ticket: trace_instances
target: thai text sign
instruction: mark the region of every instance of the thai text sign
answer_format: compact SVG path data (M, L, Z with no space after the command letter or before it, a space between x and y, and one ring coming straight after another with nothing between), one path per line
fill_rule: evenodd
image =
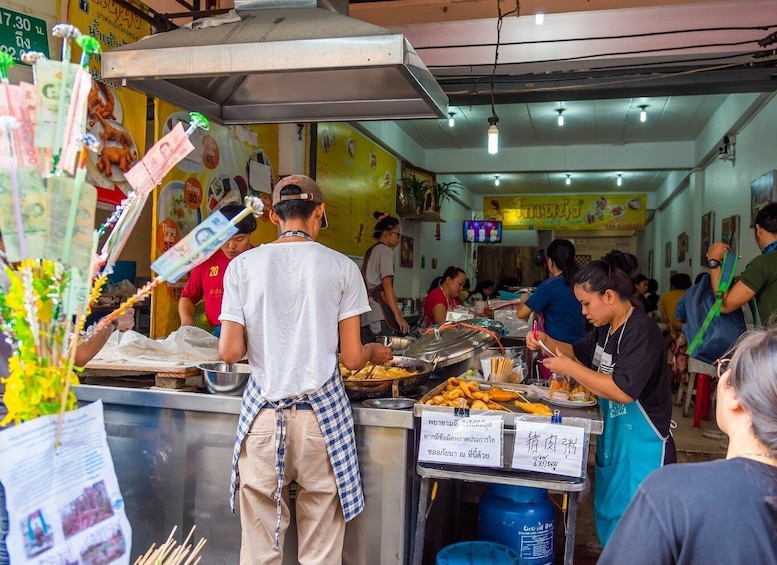
M586 230L641 230L645 228L646 220L646 196L642 194L608 194L607 196L587 195L519 196L504 197L484 196L483 207L485 219L502 220L504 229L528 229L539 230L543 229Z
M9 53L17 63L21 63L21 58L24 53L31 51L43 52L49 58L48 25L44 20L28 15L0 8L0 50Z
M484 415L469 417L459 417L451 413L432 411L423 412L421 423L421 435L418 460L423 462L440 463L486 467L502 467L503 432L502 428L503 416Z
M515 469L568 476L577 477L582 476L582 465L585 446L585 428L552 423L541 423L516 420L515 442L511 467Z

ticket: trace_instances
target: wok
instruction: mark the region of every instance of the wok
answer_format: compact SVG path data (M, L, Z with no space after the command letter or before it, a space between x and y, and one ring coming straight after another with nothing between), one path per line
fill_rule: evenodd
M396 356L386 364L419 371L412 376L383 379L343 379L344 386L349 399L356 400L369 398L392 397L396 398L401 396L427 381L434 368L434 364L429 362L407 357Z

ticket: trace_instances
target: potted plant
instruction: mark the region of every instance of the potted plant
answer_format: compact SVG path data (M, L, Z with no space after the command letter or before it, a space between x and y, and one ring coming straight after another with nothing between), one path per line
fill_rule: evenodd
M411 213L419 213L421 212L424 194L430 186L425 179L419 179L413 173L411 176L402 178L402 182L407 193Z
M442 203L458 195L457 188L463 188L463 185L455 181L449 182L439 182L432 185L431 189L433 197L433 201L432 209L437 212L440 210Z

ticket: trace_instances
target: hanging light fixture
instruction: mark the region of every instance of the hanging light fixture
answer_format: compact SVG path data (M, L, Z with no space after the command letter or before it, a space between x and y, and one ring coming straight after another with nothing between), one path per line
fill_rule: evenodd
M500 180L499 175L495 175L494 184L496 187L500 186Z
M571 175L568 173L567 172L566 177L565 184L567 185L571 185Z
M639 106L640 110L641 108L640 115L640 122L644 123L645 122L646 122L647 117L646 108L649 106L644 104Z
M451 128L453 128L455 124L454 115L455 117L455 112L450 112L448 113L449 117L448 122L448 126Z
M616 183L618 187L622 186L622 175L621 173L617 173L617 179Z
M564 118L563 114L564 110L563 108L559 108L558 110L557 108L558 115L557 122L560 127L564 125Z
M487 132L488 142L488 153L493 155L498 153L498 144L499 130L496 124L499 120L495 113L488 119L489 125Z
M488 118L489 126L487 131L488 145L488 153L492 155L498 153L498 142L499 130L497 126L499 119L496 113L495 106L495 77L497 68L501 34L501 29L504 17L515 13L517 16L519 9L517 2L515 9L503 14L501 8L501 2L497 2L498 17L497 22L497 28L494 63L492 70L490 90L491 96L491 102L492 116Z

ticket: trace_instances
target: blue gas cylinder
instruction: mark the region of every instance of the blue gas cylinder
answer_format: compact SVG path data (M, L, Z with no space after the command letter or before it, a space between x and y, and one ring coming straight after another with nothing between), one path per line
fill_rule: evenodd
M546 489L497 484L491 484L487 493L481 496L479 514L479 539L503 544L513 549L519 556L518 565L554 565L554 555L555 506L548 496Z
M445 547L439 551L436 557L436 565L515 565L519 563L517 554L510 548L500 544L486 541L466 541L453 544Z

